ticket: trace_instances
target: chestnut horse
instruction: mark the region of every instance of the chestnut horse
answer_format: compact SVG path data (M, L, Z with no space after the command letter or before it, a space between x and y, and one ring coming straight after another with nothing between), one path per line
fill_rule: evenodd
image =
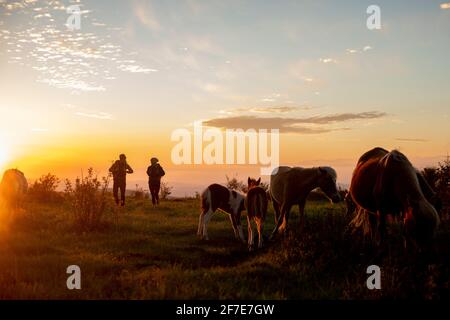
M321 167L307 168L282 166L275 169L271 176L270 185L270 194L275 213L275 220L276 226L273 231L271 237L273 238L277 232L283 233L287 226L290 212L292 206L298 203L300 215L300 223L302 228L304 223L304 209L307 196L314 188L320 188L325 194L334 203L341 201L341 197L338 191L336 184L337 175L334 169L330 167Z
M254 237L253 232L252 221L254 221L257 227L258 233L258 248L261 249L263 245L263 226L267 212L268 204L268 200L266 191L260 186L261 178L257 180L248 177L248 192L246 196L245 205L247 209L248 237L248 243L249 251L253 251L254 241Z
M358 219L362 221L368 219L370 223L366 225L371 229L376 228L382 241L384 239L386 227L386 217L389 213L394 216L403 214L405 233L407 239L425 246L430 244L439 223L439 218L434 206L426 199L432 197L434 193L425 180L412 165L405 155L396 150L389 152L382 148L374 148L361 156L353 173L350 189L351 197L358 207L358 214L354 221Z

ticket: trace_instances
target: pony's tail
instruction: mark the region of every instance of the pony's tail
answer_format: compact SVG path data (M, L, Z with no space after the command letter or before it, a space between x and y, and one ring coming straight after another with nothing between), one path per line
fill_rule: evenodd
M266 193L266 197L269 202L273 200L272 199L271 195L270 190L267 190Z
M202 212L205 212L209 210L211 202L210 199L211 201L210 191L208 187L206 190L205 189L201 195L201 204Z
M265 216L267 212L269 198L267 196L267 192L264 196L264 193L263 193L258 196L256 203L257 208L256 209L258 213L258 216L262 218L263 219L265 219Z
M368 237L372 238L374 234L375 230L370 222L370 216L372 213L358 206L357 206L356 210L356 214L354 218L350 221L349 225L352 230L352 233L354 233L358 230L362 231L364 237Z

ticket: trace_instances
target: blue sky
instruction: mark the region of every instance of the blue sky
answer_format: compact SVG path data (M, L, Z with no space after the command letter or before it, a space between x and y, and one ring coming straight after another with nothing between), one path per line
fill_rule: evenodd
M234 127L258 126L270 118L301 119L294 127L283 132L281 154L286 163L310 163L348 159L348 163L371 146L380 145L389 148L400 148L423 165L447 155L450 146L448 120L450 100L450 5L443 1L158 1L82 1L32 0L0 1L0 109L2 113L0 137L10 143L11 162L30 160L27 150L53 150L54 157L40 157L60 169L67 161L62 154L87 154L93 150L115 153L124 148L137 155L143 148L159 155L168 163L170 159L170 132L200 119L221 123L232 117ZM70 31L64 25L68 15L64 10L70 4L79 4L83 11L80 31ZM366 29L367 7L373 3L381 8L381 30ZM328 123L304 122L304 118L337 116L350 115L341 121L338 116ZM351 164L347 164L343 180L348 180ZM32 171L43 166L36 159Z

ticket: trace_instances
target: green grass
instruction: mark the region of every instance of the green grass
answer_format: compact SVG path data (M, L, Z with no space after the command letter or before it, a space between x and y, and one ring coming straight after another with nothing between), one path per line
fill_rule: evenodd
M364 245L360 237L345 232L349 220L342 205L317 202L308 202L305 230L301 235L298 230L298 208L293 209L289 235L272 242L266 242L266 248L249 254L245 245L235 240L228 216L219 212L214 215L209 225L210 241L201 241L196 237L199 209L198 200L168 201L154 209L148 201L130 200L115 224L113 219L98 232L80 233L73 229L69 209L64 205L30 205L26 213L0 228L0 298L5 299L315 299L448 298L450 245L450 229L447 221L442 224L437 240L437 254L425 263L421 257L407 255L402 248L402 240L397 226L391 226L387 245L377 249ZM368 290L366 286L366 267L372 264L380 265L382 272L382 290ZM66 286L66 267L73 264L81 266L82 290L68 290ZM273 212L269 211L264 234L269 234L273 227ZM245 213L242 222L246 231Z

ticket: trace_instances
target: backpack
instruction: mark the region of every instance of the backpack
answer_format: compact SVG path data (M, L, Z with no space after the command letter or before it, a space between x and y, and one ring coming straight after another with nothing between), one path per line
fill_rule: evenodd
M151 166L149 168L148 173L150 178L154 178L158 179L163 175L162 173L162 169L158 163L157 165Z

